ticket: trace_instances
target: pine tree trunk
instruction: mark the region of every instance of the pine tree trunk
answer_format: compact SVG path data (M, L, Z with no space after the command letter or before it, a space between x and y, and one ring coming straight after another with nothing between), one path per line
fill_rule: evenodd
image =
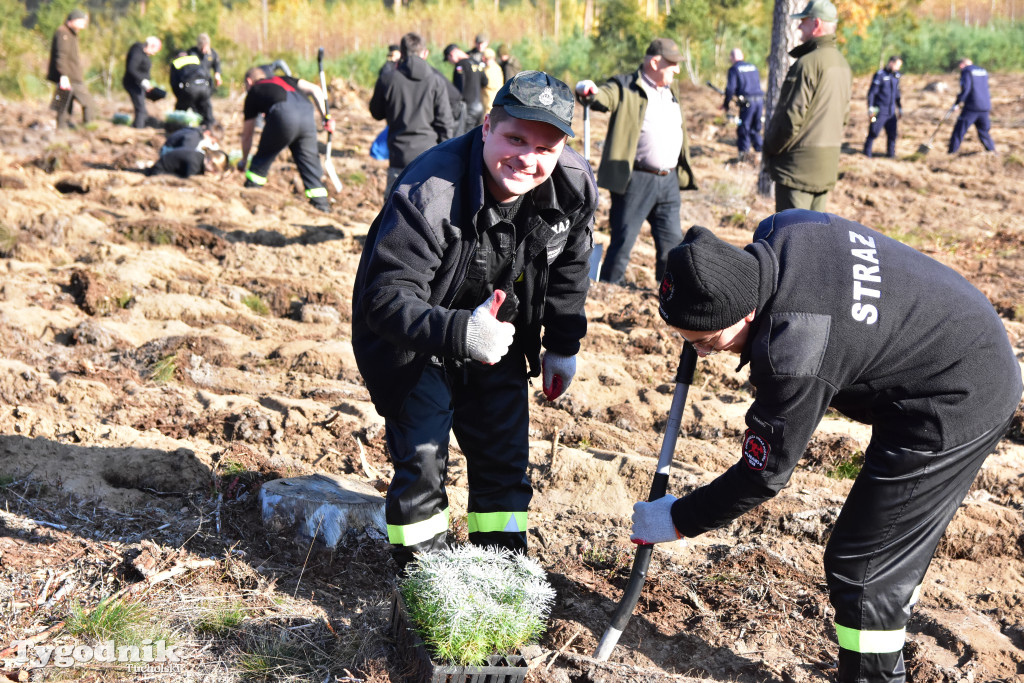
M802 0L775 0L773 18L771 50L768 61L769 70L765 98L765 132L766 134L776 107L785 76L792 61L788 53L798 43L797 21L790 18L790 14L797 12L801 9ZM763 157L757 189L760 196L771 197L774 192L774 184L769 174Z

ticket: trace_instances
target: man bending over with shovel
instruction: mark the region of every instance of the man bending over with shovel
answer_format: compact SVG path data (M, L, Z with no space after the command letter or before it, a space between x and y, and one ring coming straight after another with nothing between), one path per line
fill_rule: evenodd
M330 213L327 191L322 181L323 171L319 156L315 117L311 97L324 120L324 128L330 132L334 132L334 122L327 113L325 94L320 87L310 82L289 76L268 75L259 67L252 67L245 74L246 95L243 114L244 119L241 140L241 158L237 163L238 170L245 172L245 187L264 187L270 168L277 155L286 148L290 149L305 189L305 194L313 208ZM256 153L250 161L248 157L252 146L258 114L265 114L265 123Z
M369 231L356 276L353 296L352 341L357 364L376 408L385 419L385 438L396 471L387 492L385 512L392 555L401 571L417 553L447 546L450 511L445 486L450 432L454 432L469 467L468 531L470 543L526 552L527 510L533 492L527 477L529 377L543 373L543 393L552 401L568 387L576 370L575 358L588 325L584 311L598 192L589 163L564 143L572 135L573 95L566 84L542 72L524 70L503 85L482 125L426 151L406 166Z
M702 227L693 227L671 253L660 291L660 315L704 356L726 350L740 355L740 366L748 364L756 398L748 411L740 461L710 483L677 500L672 496L634 506L632 541L656 544L722 527L784 488L828 407L873 427L863 466L834 525L823 557L839 646L838 682L904 682L903 648L907 623L935 548L984 461L1005 434L1022 394L1021 372L1001 320L986 297L953 270L885 235L836 215L792 209L763 220L755 232L753 243L739 250Z

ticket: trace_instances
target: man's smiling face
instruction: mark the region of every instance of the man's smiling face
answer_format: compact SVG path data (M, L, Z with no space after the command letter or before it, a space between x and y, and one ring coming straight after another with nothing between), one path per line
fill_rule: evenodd
M543 122L506 117L494 124L489 114L484 121L482 132L484 165L487 170L486 182L489 190L497 201L505 202L524 194L542 184L553 172L565 144L566 135L553 125Z

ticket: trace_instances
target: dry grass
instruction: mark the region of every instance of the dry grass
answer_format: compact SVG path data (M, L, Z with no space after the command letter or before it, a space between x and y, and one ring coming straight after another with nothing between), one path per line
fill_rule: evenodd
M365 598L357 614L342 616L325 611L332 601L320 601L316 589L302 593L283 567L253 566L247 561L250 553L228 543L210 527L218 501L206 496L190 498L176 523L154 525L167 511L146 507L125 514L59 493L59 485L4 476L0 496L0 523L11 538L2 547L5 570L0 575L0 632L11 634L0 659L17 657L17 641L28 640L31 647L66 647L70 664L35 669L30 662L14 662L13 669L0 669L16 679L19 675L48 680L120 681L127 675L146 675L147 680L182 680L184 674L214 681L305 681L342 680L384 683L388 678L361 677L352 673L361 665L382 673L386 668L381 650L387 640L387 602ZM144 648L162 640L182 661L158 664L114 662L71 662L73 648L112 641L117 646ZM246 503L220 501L226 517L241 512Z

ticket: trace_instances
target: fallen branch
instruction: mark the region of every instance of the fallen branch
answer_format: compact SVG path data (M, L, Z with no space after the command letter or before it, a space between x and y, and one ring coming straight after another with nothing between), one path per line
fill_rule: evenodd
M575 639L580 635L581 631L577 630L558 650L548 663L545 669L546 672L550 670L552 666L560 655L564 654L565 652Z

